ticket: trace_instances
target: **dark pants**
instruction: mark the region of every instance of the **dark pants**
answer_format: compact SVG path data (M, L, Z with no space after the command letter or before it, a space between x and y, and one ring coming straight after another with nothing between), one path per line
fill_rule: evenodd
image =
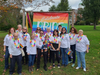
M71 45L70 47L73 52L73 63L75 63L76 55L75 57L76 51L75 49L76 45ZM69 55L69 61L71 61L71 57Z
M8 57L9 59L9 53L8 46L6 46L5 58L5 68L6 70L9 66L9 62Z
M33 66L34 64L35 56L37 55L28 55L29 62L28 66Z
M21 63L22 59L22 55L17 55L19 56L12 56L12 58L10 58L10 71L9 69L10 74L14 74L13 73L15 69L15 63L17 62L18 67L17 71L19 75L20 74L22 70L22 64Z
M52 56L52 51L50 50L49 62L51 62Z
M60 63L59 52L60 51L52 51L52 55L53 63L55 63L55 55L56 53L57 62Z
M26 56L22 57L22 62L24 65L24 59L26 64L28 63L28 56L26 50L26 46L23 48L25 55Z
M47 66L46 63L47 65L47 59L48 59L47 55L48 57L47 51L46 53L43 49L43 53L44 63L44 68L48 67Z

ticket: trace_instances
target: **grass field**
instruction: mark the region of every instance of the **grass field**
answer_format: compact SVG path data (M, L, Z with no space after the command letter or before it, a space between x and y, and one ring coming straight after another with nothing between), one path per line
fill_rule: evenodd
M57 65L55 69L50 69L52 70L48 69L47 71L44 71L43 66L43 59L41 59L41 65L40 63L41 68L37 71L36 70L36 62L35 64L33 68L34 68L34 71L31 73L28 72L28 65L23 65L22 70L22 74L25 75L100 75L100 25L99 27L98 25L96 30L93 30L93 26L75 26L75 27L77 30L82 29L83 29L85 36L86 34L90 42L90 49L88 54L86 54L86 63L87 71L85 72L84 73L82 69L76 70L75 68L77 65L77 60L75 64L76 64L74 68L71 67L71 64L70 64L66 67L62 67L59 69L58 70ZM3 54L4 56L3 47L3 41L4 37L7 33L8 32L4 32L0 31L0 75L9 75L9 71L8 69L5 73L3 72L4 66L4 59ZM14 75L18 75L17 72L17 65L15 71ZM47 65L48 67L52 66L52 64L48 63ZM31 32L30 28L29 31Z

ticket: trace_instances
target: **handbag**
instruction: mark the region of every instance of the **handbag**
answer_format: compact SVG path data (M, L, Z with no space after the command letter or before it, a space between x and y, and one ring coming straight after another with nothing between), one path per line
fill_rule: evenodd
M72 55L73 51L68 49L66 51L65 49L66 54L70 56Z
M22 55L23 56L25 56L25 54L22 48L20 48Z

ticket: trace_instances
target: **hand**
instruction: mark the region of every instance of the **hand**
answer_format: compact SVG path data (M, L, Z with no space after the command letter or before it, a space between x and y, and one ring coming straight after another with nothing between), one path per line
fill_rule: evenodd
M10 54L10 58L12 58L12 54Z
M29 55L29 53L26 54Z
M59 51L59 48L57 48L57 51Z
M87 48L86 52L89 53L89 50Z
M2 50L5 52L6 50L7 49Z
M25 37L24 40L26 41Z
M45 49L45 51L46 53L47 49Z
M43 50L40 51L43 52Z
M55 48L52 49L55 50Z

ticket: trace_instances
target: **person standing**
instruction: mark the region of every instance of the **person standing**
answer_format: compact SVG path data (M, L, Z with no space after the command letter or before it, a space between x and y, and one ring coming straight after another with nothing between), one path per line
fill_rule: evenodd
M14 38L10 41L9 42L9 46L8 50L9 48L10 60L10 68L9 72L10 74L8 75L12 75L14 73L15 67L15 63L17 62L18 67L17 71L19 75L23 75L21 74L22 70L22 66L21 62L22 60L22 56L20 48L20 44L23 44L21 40L18 38L18 34L16 33L14 33Z
M8 51L9 42L13 37L13 35L15 31L15 29L14 28L10 28L9 31L9 33L5 36L4 41L4 45L3 43L4 47L5 57L5 62L4 73L9 67L9 59L8 61L9 57L9 49Z
M70 62L74 63L72 65L73 68L75 65L76 53L76 49L75 51L76 45L76 39L78 35L76 28L72 27L71 27L69 35L70 41L70 48L73 52L72 57L73 55L73 62L71 60L71 56L69 56L69 63L72 63Z
M58 30L55 29L53 32L53 36L50 38L51 44L51 49L49 50L52 50L52 56L53 64L53 68L55 68L55 53L56 55L56 56L58 64L58 68L60 68L60 62L59 55L60 45L61 41L60 43L61 40L59 36Z
M19 24L17 27L19 28L16 30L16 33L18 33L18 37L21 38L22 34L22 25Z
M88 54L89 50L88 51L89 47L89 42L88 38L84 35L83 34L83 30L79 30L79 35L77 36L76 43L76 47L77 61L77 65L79 65L75 68L77 69L81 68L81 61L82 63L83 71L86 71L86 67L85 58L86 51Z
M26 27L23 27L23 31L22 38L24 44L23 47L24 45L23 51L24 49L25 56L22 57L22 64L27 64L28 62L28 56L26 50L27 52L27 48L26 44L28 39L30 39L30 35L28 34L27 29ZM24 59L25 57L25 61L24 63Z

